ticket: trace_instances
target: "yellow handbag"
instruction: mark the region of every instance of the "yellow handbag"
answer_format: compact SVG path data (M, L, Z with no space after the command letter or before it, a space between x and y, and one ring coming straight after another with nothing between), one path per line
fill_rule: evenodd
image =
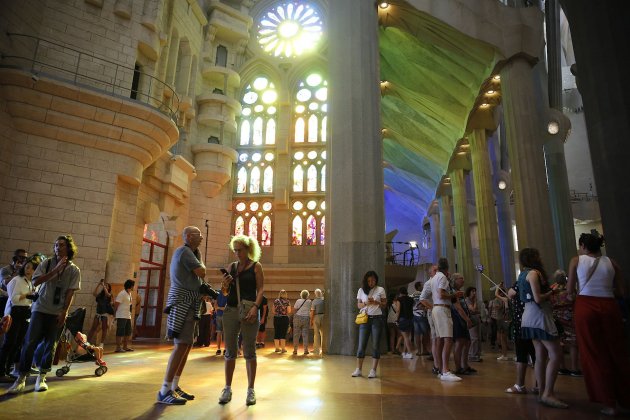
M356 324L361 325L359 324L364 324L368 322L368 316L366 312L366 311L361 310L357 315L355 321Z

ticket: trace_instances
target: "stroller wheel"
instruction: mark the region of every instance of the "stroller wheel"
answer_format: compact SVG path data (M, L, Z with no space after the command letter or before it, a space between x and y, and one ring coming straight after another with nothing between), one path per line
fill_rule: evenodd
M98 377L102 376L105 372L102 367L100 367L95 370L95 375Z
M67 366L65 366L60 369L62 370L64 374L67 374L69 372L70 368Z
M56 376L59 377L63 377L64 375L64 373L62 369L61 368L56 370Z
M108 369L108 367L106 366L101 366L101 368L103 371L103 373L107 373Z

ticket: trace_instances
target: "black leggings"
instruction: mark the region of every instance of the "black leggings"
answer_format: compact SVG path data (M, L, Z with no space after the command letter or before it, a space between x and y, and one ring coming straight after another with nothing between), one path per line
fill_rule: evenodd
M274 339L286 339L288 329L289 325L289 316L274 316Z

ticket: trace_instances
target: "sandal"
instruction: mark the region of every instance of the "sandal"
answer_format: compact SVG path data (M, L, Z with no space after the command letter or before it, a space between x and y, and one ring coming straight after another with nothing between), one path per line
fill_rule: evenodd
M569 405L563 401L557 400L544 399L540 398L540 403L548 407L553 408L564 409L568 409Z
M528 391L527 390L525 386L521 386L517 384L514 384L514 385L510 387L505 390L506 393L521 394L527 394Z

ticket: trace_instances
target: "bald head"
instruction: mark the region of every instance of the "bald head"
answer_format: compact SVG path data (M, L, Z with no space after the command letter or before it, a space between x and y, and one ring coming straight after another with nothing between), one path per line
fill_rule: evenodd
M198 228L194 226L188 226L184 228L182 236L184 243L190 246L193 250L197 249L203 238L203 236Z

